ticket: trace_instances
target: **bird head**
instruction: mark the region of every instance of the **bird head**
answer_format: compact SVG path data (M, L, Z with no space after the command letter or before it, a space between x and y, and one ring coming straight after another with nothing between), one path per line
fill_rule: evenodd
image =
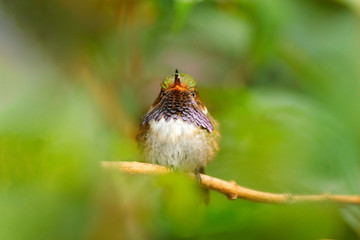
M180 119L191 124L195 124L196 126L200 126L207 129L211 132L214 129L207 116L207 109L200 99L199 95L196 88L196 83L192 77L188 74L180 73L176 69L175 73L165 78L161 85L161 89L159 95L153 104L149 112L143 116L143 120L142 124L148 123L152 120L159 121L162 119L168 121L172 119L176 120Z

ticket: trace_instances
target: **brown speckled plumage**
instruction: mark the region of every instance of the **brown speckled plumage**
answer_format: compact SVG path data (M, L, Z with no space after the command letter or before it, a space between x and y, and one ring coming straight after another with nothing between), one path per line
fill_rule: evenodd
M158 103L155 102L154 107L147 113L142 117L142 121L141 125L148 123L152 120L159 121L163 117L167 122L171 119L177 120L179 118L188 123L196 125L208 130L210 132L212 132L214 128L208 117L200 110L196 103L195 99L196 93L193 95L187 91L183 91L178 89L173 89L175 90L167 91L161 90L160 97Z

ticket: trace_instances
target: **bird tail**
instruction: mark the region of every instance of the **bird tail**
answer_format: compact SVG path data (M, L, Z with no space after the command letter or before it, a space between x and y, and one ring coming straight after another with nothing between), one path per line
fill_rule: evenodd
M209 189L203 188L202 186L203 195L204 203L207 205L209 205L210 201L210 194Z

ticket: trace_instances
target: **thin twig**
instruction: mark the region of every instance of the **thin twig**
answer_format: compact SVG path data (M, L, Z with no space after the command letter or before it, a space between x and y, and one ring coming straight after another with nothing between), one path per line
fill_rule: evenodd
M201 183L205 188L217 191L225 195L232 200L240 198L251 201L258 202L278 204L308 202L330 202L346 204L360 204L360 196L350 195L333 195L329 194L313 195L294 195L286 193L284 194L279 194L263 192L254 190L237 185L235 181L227 181L202 174L201 175ZM153 164L136 162L113 162L103 161L101 164L104 169L115 169L125 173L135 174L158 175L163 175L172 172L169 168L162 166Z

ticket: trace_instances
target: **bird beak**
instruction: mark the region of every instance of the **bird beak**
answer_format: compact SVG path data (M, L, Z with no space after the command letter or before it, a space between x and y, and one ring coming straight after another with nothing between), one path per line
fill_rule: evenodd
M179 86L181 85L180 78L180 76L177 69L176 68L175 74L174 87Z

